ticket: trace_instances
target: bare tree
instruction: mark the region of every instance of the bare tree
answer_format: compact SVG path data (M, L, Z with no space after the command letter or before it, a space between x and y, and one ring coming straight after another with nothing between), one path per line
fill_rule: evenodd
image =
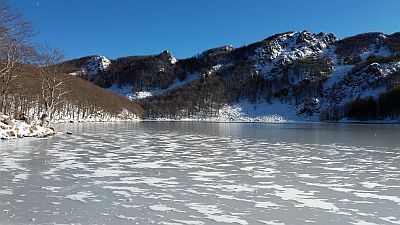
M0 0L0 108L3 113L7 113L9 109L6 105L8 101L8 95L13 83L21 74L21 69L20 65L27 62L31 52L26 42L33 34L32 28L32 24L24 19L19 13L14 11L6 4L4 0Z
M24 19L22 15L18 12L14 11L4 0L0 0L0 41L5 41L13 40L19 42L24 43L31 37L36 34L33 30L33 26L31 22Z
M38 48L37 53L37 59L38 73L40 81L41 97L43 108L46 114L52 119L55 110L60 104L64 103L62 97L72 91L67 89L66 82L71 78L66 73L66 68L64 64L62 64L63 57L63 53L60 51L47 45L45 45Z

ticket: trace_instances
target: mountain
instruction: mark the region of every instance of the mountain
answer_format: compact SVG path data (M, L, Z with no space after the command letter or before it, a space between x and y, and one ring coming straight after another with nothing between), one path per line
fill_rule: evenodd
M112 60L102 56L91 56L65 62L72 66L71 74L90 81L103 88L107 89L138 103L145 109L147 118L157 119L164 118L182 119L186 118L199 119L262 121L307 120L375 119L399 119L400 103L397 97L400 81L400 32L389 35L377 32L361 34L339 40L334 34L328 33L313 34L305 30L301 32L288 32L274 35L259 42L237 48L229 45L207 50L191 58L177 60L170 52L165 51L157 55L124 57Z

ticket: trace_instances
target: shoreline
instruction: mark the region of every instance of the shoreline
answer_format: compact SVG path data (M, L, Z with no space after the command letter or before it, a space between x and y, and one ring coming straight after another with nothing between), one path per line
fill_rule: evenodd
M292 124L290 123L297 124L356 124L360 125L369 124L396 125L400 125L400 120L396 120L382 121L379 120L365 121L348 120L344 121L325 121L303 120L283 120L279 121L245 120L229 120L207 119L166 119L162 118L164 119L147 119L139 120L139 122L194 122L217 123L255 123L278 124Z
M396 120L376 121L378 120L366 121L343 120L341 121L322 121L290 120L269 121L255 120L230 120L208 119L170 119L161 118L157 119L135 119L113 120L99 120L95 121L91 120L71 121L64 120L50 121L47 126L43 127L34 122L29 124L24 121L12 120L13 125L7 125L0 121L2 126L0 130L0 140L8 140L17 139L25 137L29 137L44 138L57 135L58 134L64 134L63 130L57 131L50 125L73 124L98 123L113 123L136 122L192 122L224 124L234 123L239 124L276 124L274 125L283 124L330 124L353 125L400 125L400 121Z
M50 124L73 124L96 123L110 123L133 122L190 122L213 123L254 123L275 124L343 124L366 125L380 124L385 125L400 125L400 121L396 120L388 121L348 121L319 121L293 120L271 121L257 121L247 120L249 121L243 120L221 120L199 119L135 119L133 120L126 120L104 121L80 121L68 122L70 121L62 122L58 121L54 122L50 122Z

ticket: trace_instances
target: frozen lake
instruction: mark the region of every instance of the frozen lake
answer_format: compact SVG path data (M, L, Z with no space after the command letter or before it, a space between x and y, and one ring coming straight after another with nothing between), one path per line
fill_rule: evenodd
M266 224L270 225L307 224L353 224L357 225L388 224L400 224L400 126L392 125L295 124L198 123L194 122L140 122L136 123L72 124L59 125L66 131L71 131L74 135L60 135L46 139L24 139L0 142L0 224L171 224L194 225L203 224Z

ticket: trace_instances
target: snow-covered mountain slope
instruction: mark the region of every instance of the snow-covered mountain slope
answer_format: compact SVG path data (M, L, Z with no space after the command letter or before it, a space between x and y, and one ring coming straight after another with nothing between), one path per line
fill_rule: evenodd
M106 71L112 63L109 59L104 56L88 56L90 57L86 57L76 60L77 65L78 64L76 69L69 74L79 76L88 75L95 75L102 72Z
M329 34L321 33L317 35L313 35L307 31L301 32L291 32L283 34L263 44L255 49L254 53L250 58L251 62L254 63L254 67L256 71L264 76L270 75L272 70L291 63L291 62L309 57L315 57L321 55L323 51L332 47L333 47L337 39L333 34Z
M289 32L275 35L258 42L238 48L228 45L207 50L191 58L176 60L170 52L165 51L157 55L124 57L114 60L102 67L95 64L91 77L82 77L132 100L139 101L147 111L147 117L179 118L220 117L225 119L232 117L227 115L236 115L240 118L280 118L284 120L317 120L330 111L338 112L335 118L347 117L346 110L353 101L371 96L377 101L382 94L400 88L399 74L400 50L400 32L389 35L378 33L366 33L338 40L332 33L313 34L305 30L301 32ZM80 69L89 71L85 63ZM250 109L249 105L253 105L255 111Z
M329 97L325 100L330 102L332 104L340 104L342 105L350 101L358 98L362 98L370 96L378 98L380 94L384 92L389 88L386 84L388 76L397 72L400 71L400 61L395 61L393 62L380 64L376 62L369 64L363 68L358 71L351 71L341 79L330 88L325 91Z
M361 52L360 56L361 60L365 61L368 57L373 56L389 57L391 54L391 53L387 45L385 44L388 39L384 34L379 34L372 42L368 48Z
M111 63L111 61L104 56L95 56L88 61L85 69L86 73L91 74L89 75L94 75L100 72L107 70Z

